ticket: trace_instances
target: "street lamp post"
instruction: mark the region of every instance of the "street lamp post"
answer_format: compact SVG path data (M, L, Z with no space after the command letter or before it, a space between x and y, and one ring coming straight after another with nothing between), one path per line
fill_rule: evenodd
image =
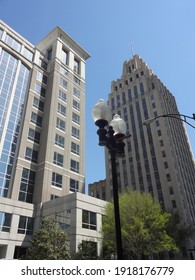
M147 125L155 121L156 119L161 118L168 118L166 117L177 119L184 122L193 128L195 128L195 126L194 126L190 123L189 123L188 119L195 120L195 115L193 112L192 116L193 117L182 114L176 114L168 113L170 114L166 114L160 115L158 116L144 121L143 124L143 125Z
M110 109L104 100L100 99L95 106L93 110L93 118L95 123L99 128L97 132L99 136L99 146L105 146L108 150L110 155L112 175L113 193L115 225L116 244L117 250L117 259L122 260L123 258L123 253L121 231L120 212L119 208L118 189L118 185L116 165L116 156L123 157L124 155L124 151L125 143L122 142L126 138L126 124L124 120L120 116L116 114L110 123L111 117L111 113Z

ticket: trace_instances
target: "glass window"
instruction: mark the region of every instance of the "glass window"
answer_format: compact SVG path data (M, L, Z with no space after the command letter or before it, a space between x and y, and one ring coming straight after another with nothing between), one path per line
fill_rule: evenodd
M33 57L33 53L29 50L26 48L24 48L23 54L28 60L32 61Z
M26 159L35 163L37 163L38 157L38 151L36 151L28 147L26 149L25 155L25 159Z
M66 50L62 49L61 55L61 59L62 63L66 64L67 66L68 62L68 52Z
M67 81L62 78L60 78L60 84L63 88L67 90L68 83L67 82Z
M65 131L65 121L64 121L59 118L57 118L56 123L56 127L59 129L63 131Z
M78 192L79 190L79 181L72 179L70 179L70 191L73 192Z
M18 232L19 234L32 235L33 233L34 219L30 217L22 216L20 216L19 224L18 228Z
M39 94L44 97L45 97L46 89L39 84L37 82L35 85L35 92Z
M80 64L79 61L76 59L74 59L74 73L75 71L78 75L79 73L80 68L79 65Z
M31 122L41 127L42 125L42 117L33 112L32 111L31 118Z
M65 76L68 76L68 69L67 71L64 67L60 66L60 73Z
M39 144L40 140L40 133L30 128L29 127L28 138L28 139L38 144Z
M77 97L78 98L80 98L80 90L74 87L73 90L73 95Z
M57 173L53 172L52 175L52 180L51 184L56 187L61 188L62 188L62 175L61 175Z
M73 100L73 108L79 111L80 111L80 103L75 100Z
M72 136L78 139L80 138L80 133L79 129L78 129L74 127L72 127Z
M166 174L167 181L170 182L171 181L171 177L170 174Z
M87 229L96 230L97 228L96 213L90 211L84 210L82 210L82 227Z
M36 173L33 171L29 169L25 168L23 168L22 176L21 179L19 195L18 200L20 201L29 202L27 203L32 203L33 198L33 194L35 182L35 177Z
M140 84L140 89L141 95L144 95L144 87L142 81Z
M50 60L51 60L52 56L52 48L48 50L47 53L47 59Z
M176 201L175 200L171 200L172 206L173 208L177 208Z
M64 143L65 141L64 137L58 134L56 134L55 137L55 144L63 148L64 148Z
M79 155L79 145L73 142L71 142L71 152L75 153L75 154Z
M80 79L78 79L78 78L74 76L73 80L76 84L80 85Z
M12 37L8 34L6 36L5 42L11 47L18 52L20 52L21 48L22 45Z
M70 170L75 172L78 173L79 173L79 162L76 161L71 159L71 163Z
M78 124L80 124L80 116L77 114L73 112L72 115L72 121Z
M63 155L60 154L56 152L54 152L53 161L53 163L59 166L63 166L63 162L64 158Z
M33 105L34 107L41 111L45 110L44 109L44 102L43 102L37 98L35 97L34 96Z
M0 231L6 232L10 232L11 223L12 215L12 214L4 212L1 212L0 210Z
M66 116L66 107L59 103L58 104L58 113L63 114L61 115Z
M132 101L132 98L131 89L128 89L128 95L129 101Z
M66 93L61 90L59 90L59 96L58 96L60 100L64 101L65 103L67 99L66 94Z
M138 98L138 93L137 86L134 86L134 92L135 98Z

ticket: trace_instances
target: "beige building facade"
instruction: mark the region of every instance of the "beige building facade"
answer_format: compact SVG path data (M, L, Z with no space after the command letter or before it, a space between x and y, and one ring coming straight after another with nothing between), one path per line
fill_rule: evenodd
M63 219L70 218L69 223L61 221L59 223L69 234L70 250L73 255L77 249L78 243L87 239L97 243L97 249L100 253L100 214L102 205L99 200L84 195L85 189L85 67L89 54L83 49L59 27L50 32L40 43L34 46L5 23L0 20L0 258L12 259L21 257L24 253L34 232L38 229L41 217L46 216L51 216L57 219L60 215L59 212L64 214ZM91 219L93 225L82 220Z

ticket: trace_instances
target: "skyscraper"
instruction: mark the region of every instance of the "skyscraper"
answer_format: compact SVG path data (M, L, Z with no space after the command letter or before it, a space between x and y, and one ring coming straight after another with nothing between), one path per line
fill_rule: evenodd
M126 140L126 147L125 158L117 160L118 170L119 191L122 192L128 188L150 193L159 201L163 208L170 212L175 212L179 213L180 225L185 228L189 228L192 233L195 225L195 164L190 145L183 122L174 118L159 118L148 126L142 126L145 120L169 113L179 114L175 98L146 64L139 56L134 55L132 59L124 62L122 76L111 83L111 92L108 98L108 102L113 114L118 114L126 121L127 127L127 134L131 134L131 137ZM108 154L106 152L106 167L107 189L106 196L108 200L112 197L112 189L111 174ZM192 234L186 249L195 250L195 236Z
M0 21L0 258L19 258L28 246L33 233L39 226L40 221L43 215L48 215L52 217L61 217L59 224L69 230L70 236L69 240L72 251L76 250L79 242L86 238L90 239L90 234L95 242L99 237L99 233L95 235L93 231L99 231L101 217L98 213L101 208L102 203L94 201L89 203L93 208L93 212L87 203L88 199L83 195L77 193L85 193L85 64L90 55L84 50L59 27L50 32L40 43L34 46L6 24ZM88 225L88 218L93 216L93 225Z

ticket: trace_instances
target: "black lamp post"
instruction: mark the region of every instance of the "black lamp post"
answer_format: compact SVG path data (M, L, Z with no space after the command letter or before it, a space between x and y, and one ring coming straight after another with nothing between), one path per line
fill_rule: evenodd
M124 151L125 143L122 142L126 137L126 123L119 115L115 115L111 122L111 113L110 109L104 100L100 99L95 106L93 110L93 117L95 124L100 128L96 131L99 136L99 146L105 146L108 150L110 155L111 161L112 178L113 188L113 198L114 206L115 226L116 242L117 252L117 259L122 260L123 258L123 253L121 232L120 213L119 209L118 190L118 185L116 165L116 156L123 157L124 155Z
M169 113L167 114L159 115L159 116L149 119L143 122L143 125L147 125L155 121L156 119L161 118L173 118L184 122L193 128L195 128L195 126L194 126L190 123L189 123L188 119L195 120L195 115L193 112L192 116L193 117L182 114Z

